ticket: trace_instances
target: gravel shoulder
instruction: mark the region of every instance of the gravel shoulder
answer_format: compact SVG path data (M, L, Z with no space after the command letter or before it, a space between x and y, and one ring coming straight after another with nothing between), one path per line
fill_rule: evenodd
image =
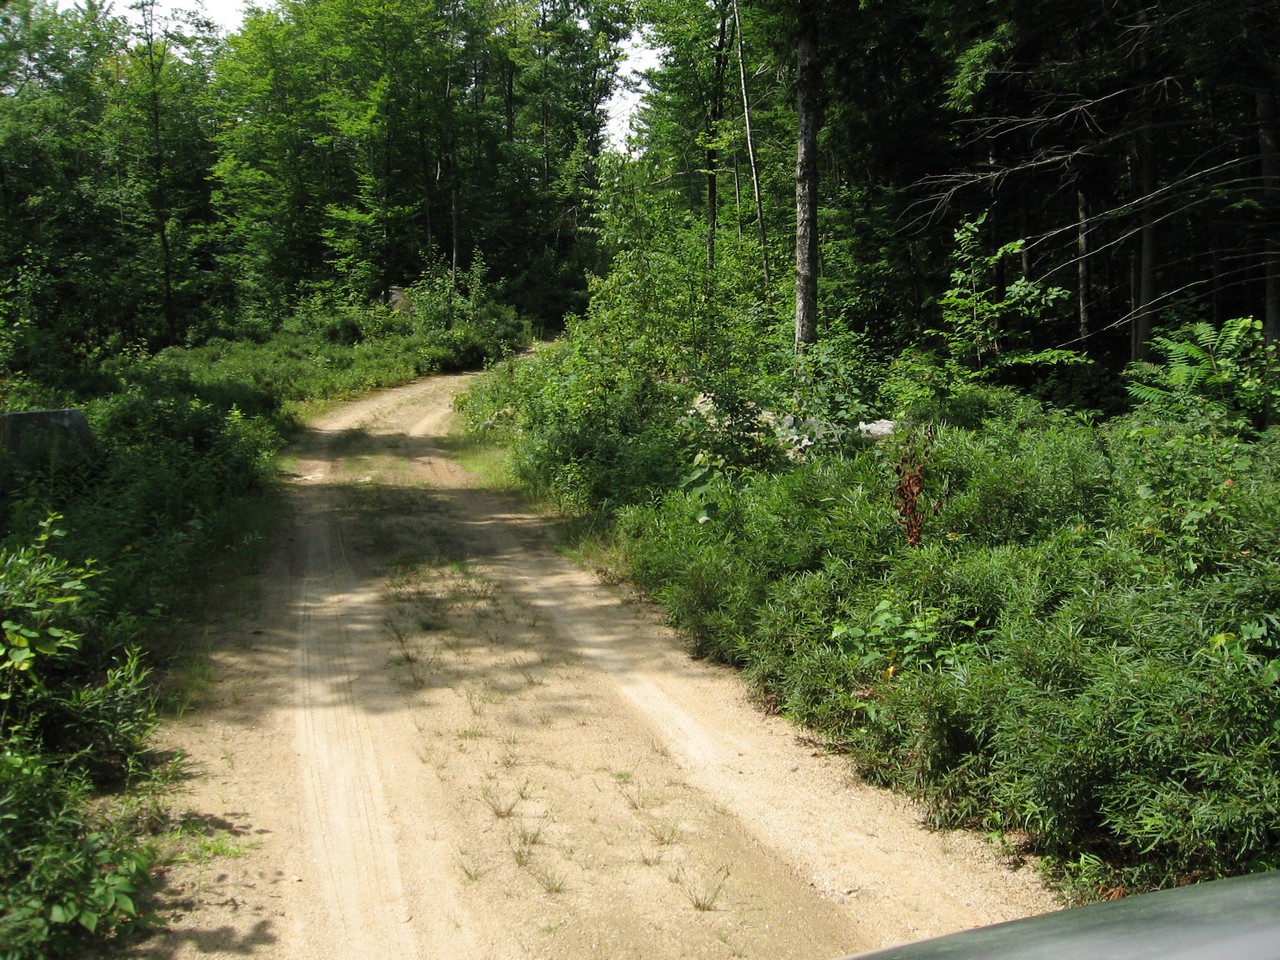
M414 958L745 957L827 958L1054 909L1031 870L1013 871L971 834L928 831L909 804L858 782L840 759L823 754L786 722L757 710L735 672L691 659L651 608L617 593L558 555L544 526L508 496L482 489L445 454L451 399L468 378L434 377L343 405L318 419L298 444L287 493L288 512L259 591L227 604L203 630L212 664L204 702L162 728L162 746L185 753L186 778L173 810L208 852L169 869L159 903L171 926L125 952L131 957Z

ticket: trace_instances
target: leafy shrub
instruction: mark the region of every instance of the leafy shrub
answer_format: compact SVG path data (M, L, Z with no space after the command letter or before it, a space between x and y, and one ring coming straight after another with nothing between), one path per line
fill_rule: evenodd
M1109 465L1094 433L1082 425L1063 420L1031 429L1028 421L991 421L980 432L940 429L927 454L928 493L936 499L936 518L928 521L934 530L991 544L1021 542L1042 537L1066 522L1090 521L1101 514L1110 483Z
M865 334L845 330L830 330L797 361L799 365L797 393L800 399L801 413L834 427L843 435L852 434L859 423L880 418L884 412L880 399L880 384L884 376L884 366L872 356Z
M7 878L0 895L0 948L6 960L40 960L61 956L83 956L87 943L126 933L148 922L133 897L145 883L153 856L107 824L96 823L88 811L89 792L75 769L47 761L20 742L9 741L0 752L0 872Z
M146 671L135 652L115 657L111 639L98 635L101 600L89 585L97 570L56 557L52 550L61 532L51 517L30 546L0 549L0 616L4 639L0 704L0 872L7 880L0 892L0 943L5 957L32 958L72 955L90 938L122 933L143 921L133 895L145 877L151 857L124 833L97 822L90 812L94 783L117 782L127 777L155 724L146 684Z
M1127 372L1130 378L1129 392L1152 412L1157 411L1167 418L1203 428L1215 425L1238 431L1263 423L1267 410L1280 400L1280 380L1277 376L1275 347L1265 343L1262 322L1248 317L1227 321L1218 330L1203 321L1152 337L1151 351L1164 359L1164 364L1142 363L1131 364Z
M1040 405L1012 389L982 382L950 360L943 360L928 352L908 348L889 364L880 391L882 408L893 418L912 422L942 424L973 430L989 422L1019 423L1026 417L1036 418L1041 410Z
M847 748L870 778L920 796L936 822L977 826L1020 835L1058 877L1081 885L1085 897L1115 886L1141 888L1280 865L1280 833L1274 827L1280 777L1272 761L1280 712L1280 555L1273 533L1280 521L1280 484L1270 436L1255 444L1139 413L1099 428L1013 403L1008 423L983 416L978 428L935 426L920 465L930 508L919 546L910 546L894 509L897 445L888 444L767 473L715 470L686 488L619 512L618 535L638 583L661 602L697 652L741 665L771 704Z
M477 251L467 272L456 275L441 263L425 273L409 291L412 317L423 331L438 338L455 350L455 359L449 369L461 369L504 356L530 343L531 328L515 309L499 301L501 290L487 280L487 265Z
M211 555L246 541L236 513L245 499L262 492L283 433L290 425L289 404L308 398L338 396L503 353L521 342L525 326L507 309L481 303L465 323L440 331L378 307L361 307L310 300L286 330L261 343L212 341L199 348L122 352L63 385L24 380L6 399L38 406L83 405L97 441L82 462L6 475L0 496L0 871L0 957L21 959L84 955L90 943L119 935L147 921L134 899L153 858L122 825L110 823L98 793L145 774L144 746L155 724L147 665L135 646L190 589L191 571L205 567Z
M696 654L740 665L768 703L846 748L870 778L919 796L934 821L1002 831L1041 855L1050 873L1089 896L1280 866L1276 717L1280 715L1280 431L1257 434L1258 414L1273 401L1271 356L1258 350L1252 321L1161 338L1166 366L1134 369L1137 410L1102 425L1045 410L1031 398L983 379L1024 365L1072 361L1052 352L1019 357L997 342L1004 309L1025 319L1053 305L1057 292L1020 289L993 306L986 276L994 262L965 237L941 339L950 356L906 350L879 377L858 336L838 334L801 363L801 385L778 375L776 343L724 308L733 298L701 295L693 233L685 230L650 257L621 251L617 270L596 288L590 313L533 364L507 366L464 404L473 425L513 436L524 482L580 509L616 510L615 536L637 584L661 602ZM894 439L878 444L821 443L791 460L770 436L769 418L812 416L843 428L865 412L886 412L903 422Z
M459 406L473 428L483 431L502 425L522 437L512 466L518 478L532 489L574 510L605 510L646 498L650 490L672 488L679 479L685 444L680 421L689 399L686 390L663 384L646 374L629 372L599 349L570 341L542 347L533 362L508 365Z
M619 535L626 542L633 573L639 584L663 601L673 622L690 634L695 652L745 663L738 651L761 607L768 603L773 585L781 579L820 569L843 550L848 561L874 564L897 528L887 501L860 496L859 483L882 467L871 457L849 464L818 460L778 474L719 474L700 486L664 497L658 504L632 507L619 515ZM823 523L811 522L824 504L832 504Z
M1264 530L1245 526L1243 513L1273 504L1276 490L1258 482L1256 473L1262 465L1260 449L1231 434L1197 433L1190 426L1140 414L1109 423L1106 432L1117 488L1114 517L1117 525L1133 531L1145 553L1171 563L1188 574L1205 573L1231 563L1241 551L1251 549Z

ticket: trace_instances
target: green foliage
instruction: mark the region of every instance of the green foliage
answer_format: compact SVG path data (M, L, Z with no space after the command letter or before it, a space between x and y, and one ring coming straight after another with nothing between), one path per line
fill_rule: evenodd
M682 442L681 417L689 398L686 391L666 386L644 373L634 373L609 360L588 341L572 341L539 350L537 363L510 367L486 407L471 403L465 409L474 424L495 418L508 418L524 439L512 465L517 477L532 488L574 510L608 510L618 504L645 498L650 489L672 487L679 476ZM496 404L513 397L512 385L521 400L518 408Z
M95 820L88 811L89 793L80 775L63 764L51 763L31 751L28 744L9 740L0 751L0 870L7 879L0 896L0 954L7 960L42 960L46 958L82 956L89 945L139 928L149 921L134 898L146 882L153 857L122 832Z
M934 354L916 349L907 349L888 365L880 391L882 408L894 419L925 423L941 423L967 429L975 429L990 421L1019 422L1039 407L1036 402L1012 389L983 382L949 359L941 359Z
M971 426L935 426L921 473L929 509L919 546L909 545L893 508L897 452L892 443L767 473L712 472L687 488L620 512L616 537L637 582L659 600L697 653L741 665L769 703L847 748L870 778L920 796L936 821L1020 835L1053 874L1087 898L1117 885L1135 889L1280 865L1280 839L1273 826L1280 779L1270 758L1280 739L1280 618L1280 560L1271 535L1280 519L1280 477L1266 445L1204 434L1141 414L1099 428L1004 397L1001 417L970 416Z
M245 531L238 510L264 492L284 430L290 426L289 405L304 399L343 395L510 350L526 332L515 313L492 302L478 270L468 280L452 328L436 317L407 316L384 308L309 300L278 336L265 343L213 341L199 348L122 352L68 378L82 396L28 379L8 399L61 407L77 400L84 408L95 438L80 461L10 469L0 496L0 874L0 956L33 959L83 955L89 944L120 935L147 922L135 898L154 859L121 824L111 823L99 792L128 786L147 774L144 749L155 722L147 662L137 647L164 628L165 610L179 607L211 556L252 549L254 531Z
M742 663L750 651L738 646L761 607L771 608L770 595L779 581L825 568L837 549L859 551L839 562L877 565L898 527L885 498L872 508L864 491L888 467L870 455L848 464L822 461L807 462L773 476L761 474L719 475L699 486L664 497L656 506L634 506L619 514L619 532L637 582L662 600L673 622L687 632L696 652ZM823 523L808 522L819 511L826 516Z
M885 366L876 360L864 335L849 330L831 329L798 360L796 391L800 399L800 412L828 429L814 440L819 448L839 448L844 440L854 434L859 423L877 419L882 412L881 385L886 373Z
M509 296L524 311L553 324L581 291L595 249L581 208L593 180L623 13L613 3L555 4L537 8L466 1L447 5L325 0L308 6L288 6L252 15L215 64L208 109L219 154L213 166L219 227L226 242L219 259L234 272L240 303L256 313L278 317L301 292L320 286L342 299L367 302L431 269L443 250L452 268L467 270L466 254L479 247L493 272L510 283Z
M476 250L467 272L457 275L440 264L424 274L410 289L408 296L412 304L411 314L422 334L436 343L435 350L441 370L473 368L507 355L530 344L532 337L530 325L514 308L501 302L501 288L487 279L488 268L481 252Z
M1024 243L1020 240L1005 244L992 253L985 253L982 228L988 216L984 213L974 220L964 222L955 232L955 246L951 257L954 267L951 276L952 285L940 299L944 329L933 332L943 337L950 358L971 374L994 372L997 368L1019 365L1078 363L1084 359L1073 352L1059 349L1031 351L1021 347L1023 342L1029 340L1036 324L1070 294L1063 288L1043 285L1022 275L1003 283L996 282L1000 266L1023 250Z
M0 613L7 644L0 718L0 871L7 879L0 893L0 940L5 958L39 958L77 955L90 940L126 932L145 920L133 898L145 878L152 858L126 833L98 821L90 811L95 784L120 782L131 772L155 724L146 685L147 673L135 651L116 657L102 625L102 601L87 583L96 572L88 564L76 565L54 556L53 546L62 535L56 516L44 520L31 545L0 549Z
M40 659L77 651L79 641L77 634L56 624L57 615L63 607L76 605L84 596L86 582L94 573L88 566L77 570L48 553L49 541L64 534L54 525L60 517L54 516L41 521L41 531L32 545L3 555L0 559L0 611L3 615L3 657L0 661L0 671L6 671L7 687L0 698L7 701L13 698L14 673L27 673Z
M1237 431L1261 424L1280 398L1280 380L1277 376L1275 347L1264 342L1262 323L1249 317L1226 321L1219 330L1204 322L1187 325L1169 333L1152 337L1151 351L1164 358L1163 364L1139 363L1130 365L1128 392L1150 412L1205 428L1214 426Z
M730 469L764 468L780 460L788 443L797 448L811 444L802 423L813 416L797 411L795 398L782 392L789 380L790 350L745 282L750 273L751 243L723 240L716 272L707 270L706 231L667 197L646 204L638 194L602 204L600 237L615 256L610 275L594 281L586 315L567 318L564 339L539 351L530 363L507 367L466 405L471 425L490 427L500 420L512 424L520 441L513 465L517 476L532 488L575 510L612 510L676 487L682 480L711 466ZM637 173L626 166L606 166L605 174L623 181ZM853 405L851 380L839 394L849 414ZM824 352L816 362L834 365L834 354Z

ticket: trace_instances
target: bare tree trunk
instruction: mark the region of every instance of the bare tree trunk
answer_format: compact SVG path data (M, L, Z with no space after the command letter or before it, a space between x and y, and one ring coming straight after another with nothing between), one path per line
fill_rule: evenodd
M1140 245L1130 327L1130 359L1135 362L1147 360L1155 313L1157 251L1156 246L1156 216L1153 207L1157 181L1154 136L1155 112L1149 102L1141 112L1141 125L1135 135L1135 154L1140 216ZM1148 33L1149 11L1139 12L1138 22L1144 29L1138 52L1139 64L1144 74L1148 72L1150 60Z
M1079 335L1083 339L1090 335L1091 324L1090 288L1091 284L1089 254L1089 203L1082 179L1078 178L1076 186L1078 223L1077 224L1077 270Z
M1257 90L1256 101L1262 181L1264 200L1269 206L1275 203L1280 184L1280 137L1277 130L1277 107L1275 93L1269 86ZM1264 248L1264 338L1267 343L1280 342L1280 238L1273 223L1267 230Z
M149 191L156 235L160 246L161 288L162 311L169 345L177 345L177 318L173 290L173 258L169 233L170 210L166 183L168 176L164 154L163 123L160 85L168 59L168 41L157 34L155 21L156 7L154 0L146 0L142 6L142 11L148 79L147 102L151 136L150 157L153 182Z
M720 8L720 17L717 41L714 49L713 72L708 118L707 179L707 224L706 259L709 283L714 272L716 260L716 240L718 225L718 177L719 151L716 145L724 109L724 86L728 55L728 6L722 2Z
M817 273L819 246L817 225L818 203L818 183L817 142L819 127L819 89L820 79L818 23L810 2L801 2L797 49L797 116L798 120L796 186L796 280L795 353L801 354L817 340Z
M1270 84L1257 90L1255 98L1259 137L1259 153L1265 206L1274 210L1277 192L1280 188L1280 135L1277 130L1277 110L1275 92ZM1276 227L1273 220L1267 228L1263 251L1264 265L1264 301L1263 334L1265 344L1273 345L1280 341L1280 240L1276 235ZM1262 414L1262 427L1271 427L1276 421L1276 410L1268 399Z
M1140 248L1137 279L1131 324L1131 361L1145 361L1148 357L1155 312L1157 251L1156 246L1156 216L1152 205L1156 186L1156 173L1152 127L1153 119L1148 111L1143 128L1137 135L1137 159L1141 200Z
M770 284L770 270L767 239L767 228L763 210L761 184L752 128L751 111L745 62L743 35L738 0L731 0L735 26L740 85L742 95L745 132L761 248L762 267L764 287L768 291Z
M739 157L736 150L732 154L735 219L737 236L740 243L743 238L741 207L741 190ZM0 185L2 185L2 176L0 176Z

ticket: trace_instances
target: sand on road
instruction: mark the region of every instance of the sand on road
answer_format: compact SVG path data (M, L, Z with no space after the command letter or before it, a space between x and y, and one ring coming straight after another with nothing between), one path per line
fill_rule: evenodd
M129 956L178 960L200 957L345 958L828 958L1053 909L1031 871L1012 872L978 838L929 831L909 804L855 781L842 759L826 755L786 722L757 709L734 671L690 659L657 615L557 555L546 527L505 494L483 489L446 454L452 399L467 377L430 378L338 407L314 422L295 448L281 530L258 592L227 607L205 627L212 670L204 702L162 728L162 745L185 753L186 779L174 812L212 853L169 869L159 898L170 927L129 949Z

